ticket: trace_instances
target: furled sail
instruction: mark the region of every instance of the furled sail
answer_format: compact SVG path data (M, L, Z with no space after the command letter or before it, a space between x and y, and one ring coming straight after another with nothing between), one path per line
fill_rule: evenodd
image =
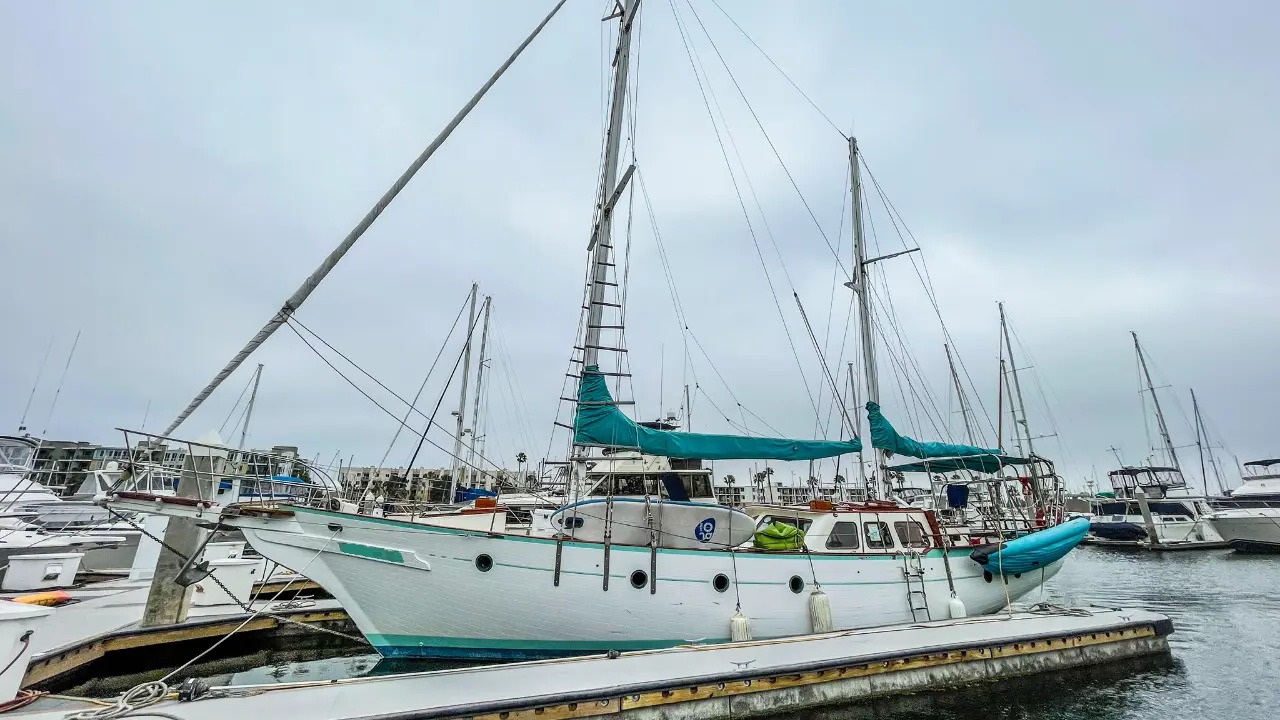
M595 365L584 371L580 384L574 426L574 440L576 444L602 447L636 449L647 454L671 458L712 460L739 459L812 460L859 452L862 446L859 438L839 441L803 440L692 433L658 430L638 425L618 409L609 392L603 376Z
M869 401L866 405L870 427L870 433L873 447L894 454L918 458L934 458L981 455L1001 455L999 450L981 448L965 445L934 442L921 442L899 434L882 414L878 404Z

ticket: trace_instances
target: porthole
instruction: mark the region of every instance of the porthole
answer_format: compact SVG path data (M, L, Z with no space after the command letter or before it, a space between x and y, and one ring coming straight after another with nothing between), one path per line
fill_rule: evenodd
M723 574L717 574L712 581L713 588L718 592L723 593L729 589L730 583L729 578Z
M804 590L805 584L804 580L799 576L792 576L789 581L788 586L793 593L799 594Z
M630 582L633 587L639 589L645 587L648 583L648 577L646 572L642 570L637 570L630 574Z
M475 560L475 565L478 570L482 572L487 572L493 567L493 561L490 555L486 554L479 554Z

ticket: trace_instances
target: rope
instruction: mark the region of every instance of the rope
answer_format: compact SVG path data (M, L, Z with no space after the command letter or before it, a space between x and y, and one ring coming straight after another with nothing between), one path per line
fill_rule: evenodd
M319 358L353 388L386 414L394 420L419 437L421 441L426 442L450 457L457 460L464 465L485 476L494 477L493 473L469 462L464 458L456 455L451 451L427 437L426 431L420 432L403 423L398 416L376 400L367 392L359 386L340 370L327 358L322 354L300 333L295 325L295 321L291 318L286 324ZM434 412L432 416L427 416L429 421L428 425L437 427L443 431L448 437L453 438L454 436L441 426L434 422ZM482 455L476 454L482 462L486 462L496 468L500 467L495 463ZM322 343L322 339L316 336Z
M126 716L132 716L138 711L159 702L169 695L169 686L162 680L139 684L122 694L112 705L69 713L64 716L65 720L109 720ZM159 715L163 717L175 717L170 715Z
M901 215L881 186L868 164L864 155L860 150L859 157L881 202L888 212L889 219L904 248L909 248L905 239L910 238L915 247L919 247L919 243ZM955 348L956 344L942 317L941 310L924 257L922 253L918 266L914 255L906 256L923 287L941 327L945 340ZM957 355L957 360L970 386L978 400L978 404L994 435L995 425L979 394L961 355Z
M797 365L801 380L816 416L820 418L820 413L804 373L804 369L767 265L759 241L725 145L719 124L725 124L725 134L737 154L737 146L721 112L721 121L717 124L716 115L719 105L704 68L699 72L702 64L673 0L671 5L685 50L693 71L719 147L724 160L749 233L782 325L790 348ZM794 287L784 263L780 263L789 286ZM773 238L765 221L765 229L772 242ZM744 165L743 174L749 184L749 178ZM703 83L703 77L707 77L707 83ZM774 241L775 252L777 247Z
M686 0L686 4L717 56L756 124L779 163L801 202L837 263L837 267L849 278L849 272L844 266L838 251L827 236L808 201L799 187L794 177L768 133L745 93L698 14L692 3ZM754 188L751 188L754 197Z
M470 298L469 293L460 308L447 334L420 385L403 419L397 426L393 437L379 463L378 468L380 474L399 437L400 433L407 424L410 415L416 410L416 406L446 347L458 325L464 312L468 306Z
M30 641L33 631L29 630L23 634L19 640L22 646L12 659L8 662L0 672L1 677L26 653L30 646Z

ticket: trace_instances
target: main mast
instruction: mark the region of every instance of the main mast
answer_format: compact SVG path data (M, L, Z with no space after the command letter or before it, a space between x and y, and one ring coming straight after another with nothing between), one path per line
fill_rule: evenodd
M599 179L592 231L588 246L589 257L586 276L589 282L586 307L587 314L583 340L582 373L590 366L599 366L599 350L611 348L601 343L601 331L605 329L621 329L622 321L610 326L604 323L605 307L620 305L605 302L606 290L609 286L608 271L612 264L612 210L631 174L631 170L619 181L617 172L619 161L625 113L632 29L639 10L640 0L617 0L614 13L604 19L619 18L618 40L613 61L614 69L604 156ZM567 492L572 502L585 490L579 485L586 480L585 459L589 450L575 443L571 451Z
M631 34L634 20L638 12L639 0L623 0L617 14L620 18L618 44L614 59L614 76L604 160L598 189L593 233L588 248L591 254L587 274L590 280L587 321L585 329L583 367L598 365L602 324L612 245L611 240L612 201L617 189L617 170L619 159L627 90Z
M860 167L856 138L849 137L849 150L852 203L852 226L854 258L850 282L846 284L858 296L860 334L862 349L867 402L879 403L879 391L876 364L870 290L866 275L867 260L865 251ZM869 487L876 487L875 494L879 495L880 491L874 480L881 480L887 488L892 488L886 472L887 454L883 449L873 449L875 460ZM886 489L886 494L891 493L891 489Z
M1131 331L1140 367L1142 371L1155 408L1158 427L1160 433L1173 467L1181 473L1181 468L1167 426L1149 371L1144 354L1135 331Z

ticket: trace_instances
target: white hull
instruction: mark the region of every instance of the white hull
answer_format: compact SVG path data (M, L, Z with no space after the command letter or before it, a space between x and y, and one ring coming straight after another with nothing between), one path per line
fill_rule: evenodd
M1236 550L1246 552L1263 552L1280 553L1280 508L1255 508L1224 510L1208 516L1208 520L1219 534Z
M691 642L726 642L737 602L732 582L722 582L723 593L714 586L716 575L736 578L742 609L757 640L810 633L809 599L816 580L829 598L834 629L851 629L926 620L919 595L913 613L904 570L918 557L929 618L948 618L950 594L941 550L919 555L679 550L614 545L608 557L609 590L603 588L606 557L600 544L505 534L432 526L296 507L293 519L240 517L233 521L259 553L320 583L338 599L370 642L385 656L515 658L599 651L666 647ZM1058 571L1061 560L1022 577L993 578L968 557L969 549L956 549L949 555L957 593L970 614L988 614L1034 589ZM649 576L655 566L657 580L651 591ZM558 551L560 562L558 585L555 571Z
M1153 518L1153 526L1160 545L1212 549L1223 547L1225 541L1218 529L1203 516L1195 519L1179 516L1175 519L1155 514ZM1091 524L1092 542L1103 545L1142 547L1150 545L1143 515L1110 515L1102 518L1094 518ZM1128 537L1124 531L1135 533L1141 537Z

